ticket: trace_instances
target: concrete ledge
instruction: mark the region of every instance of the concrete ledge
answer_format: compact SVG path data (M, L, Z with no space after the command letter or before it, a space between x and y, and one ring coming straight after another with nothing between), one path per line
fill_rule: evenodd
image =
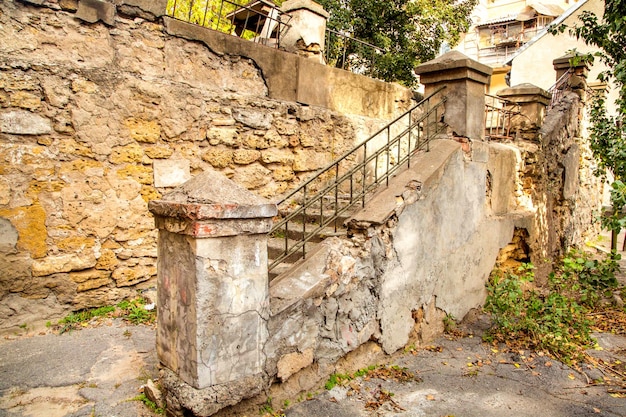
M275 316L303 299L323 296L326 289L330 283L330 277L323 272L326 266L329 249L327 245L323 243L315 247L314 251L309 254L306 259L297 264L294 268L282 274L270 283L270 305L271 315Z
M114 4L100 0L79 0L78 9L75 16L80 19L89 23L95 23L100 20L109 26L113 26L115 22L116 8Z
M390 182L390 186L381 191L369 202L365 208L346 221L349 227L359 229L366 228L372 225L383 225L405 202L403 195L407 190L407 185L411 188L419 184L420 194L426 194L429 188L433 186L443 174L443 168L454 153L461 150L461 145L457 142L450 140L437 140L430 143L430 151L417 155L411 162L411 168L403 171Z
M267 85L269 97L274 99L291 101L314 106L318 106L344 113L384 119L390 119L408 110L412 103L413 92L397 84L391 84L314 62L309 59L273 48L267 47L253 42L164 16L164 24L167 33L187 39L201 41L215 53L221 55L236 55L252 59L260 69Z

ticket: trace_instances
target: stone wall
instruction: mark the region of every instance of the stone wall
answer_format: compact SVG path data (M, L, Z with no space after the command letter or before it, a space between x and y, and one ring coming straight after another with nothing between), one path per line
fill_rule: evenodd
M603 183L593 173L597 166L584 134L585 118L584 103L576 92L566 92L558 103L544 115L527 109L527 116L513 121L516 139L513 143L520 153L516 196L518 206L534 214L532 222L523 227L518 234L517 247L509 255L502 258L502 262L514 265L522 261L530 261L535 265L538 284L545 283L553 262L563 256L570 247L582 247L599 233L599 224L593 221L599 213L602 205ZM505 90L508 94L514 91L534 91L538 88L527 84Z
M332 160L410 104L408 90L386 88L386 103L369 102L373 110L384 108L383 112L364 114L363 105L374 90L355 92L356 102L324 107L304 101L281 99L273 89L282 80L294 76L266 65L283 62L287 53L249 43L237 38L202 29L203 42L189 41L190 32L178 35L175 28L162 25L164 2L72 0L2 1L0 5L0 240L0 330L15 329L19 325L56 318L73 310L113 303L156 285L156 229L146 204L167 190L206 170L216 169L259 195L274 198ZM208 48L212 34L232 49L250 52L251 47L263 50L256 60ZM332 86L356 85L365 77L344 73L331 79ZM325 98L334 91L327 87ZM294 66L280 69L294 72Z

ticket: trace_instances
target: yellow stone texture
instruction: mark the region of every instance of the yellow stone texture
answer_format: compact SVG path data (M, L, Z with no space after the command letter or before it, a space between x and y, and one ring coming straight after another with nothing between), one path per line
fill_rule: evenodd
M46 219L46 213L42 206L37 203L26 207L19 207L7 209L0 209L0 217L6 218L11 222L18 232L18 236L17 249L29 252L32 258L41 258L46 256L47 250L46 240L47 236L47 231L45 223Z
M79 143L72 139L67 139L59 141L59 149L60 153L79 156L87 157L91 158L95 155L93 151L88 147L84 145Z
M105 286L113 282L111 278L111 273L106 271L92 270L87 270L85 271L75 272L71 272L69 275L71 280L77 284L77 292L81 292L98 288Z
M146 155L150 158L155 159L164 159L168 158L173 154L173 150L171 148L164 146L153 146L149 147L146 147L144 151Z
M143 149L140 145L136 144L131 144L126 146L114 148L111 153L110 160L111 162L116 164L127 163L140 163L144 155Z
M72 91L76 93L80 92L89 94L94 93L98 90L98 85L90 81L81 79L76 80L72 81Z
M52 256L48 256L42 259L35 260L32 265L32 276L45 276L64 272L79 271L95 267L96 261L93 251L86 251L86 253L76 254L65 254Z
M113 250L122 248L122 246L117 242L113 240L107 239L101 244L101 248L104 249L113 249Z
M256 161L260 158L261 154L258 150L254 150L239 149L234 151L234 155L233 159L236 164L246 165Z
M39 194L43 192L57 192L63 189L65 185L64 181L56 180L51 180L47 181L31 181L27 193L26 193L28 197L36 199Z
M67 252L81 251L87 248L93 248L95 244L95 238L91 237L71 236L56 242L56 246L62 251Z
M161 198L162 194L156 190L157 189L152 186L144 185L141 189L141 195L144 201L147 202Z
M24 91L18 91L10 95L10 102L12 107L18 107L30 110L38 110L41 106L41 98L34 94Z
M119 263L116 254L110 249L104 249L101 251L101 255L98 259L95 268L99 270L108 270L113 271Z
M135 140L139 142L146 143L156 143L160 136L160 127L156 120L149 121L133 118L125 120L125 124L129 131L131 137Z
M117 171L118 177L123 179L126 178L131 178L142 184L147 185L151 185L153 182L153 172L152 167L148 166L140 165L129 165L124 168Z
M288 181L294 179L295 177L294 171L289 167L287 166L280 166L275 169L274 169L272 174L274 179L277 181Z
M203 156L202 154L202 159L206 162L210 163L213 167L218 168L224 168L228 166L233 163L233 151L230 149L209 149Z
M142 266L138 265L133 267L124 267L118 268L113 272L112 276L115 280L118 287L134 285L135 284L149 279L156 275L156 267L152 266Z
M74 173L78 172L83 173L87 173L92 170L102 170L103 166L102 162L97 161L89 159L86 160L81 159L67 162L62 162L60 168L60 174Z
M3 178L0 178L0 205L5 205L9 203L11 198L11 188L8 182L8 181Z

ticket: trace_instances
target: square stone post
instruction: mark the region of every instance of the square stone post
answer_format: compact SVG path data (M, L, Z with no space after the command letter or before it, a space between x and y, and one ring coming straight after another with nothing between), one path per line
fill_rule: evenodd
M492 73L492 68L472 59L457 51L452 51L419 66L414 70L420 77L420 82L425 85L425 95L429 95L442 85L447 86L440 94L447 96L444 119L445 123L450 126L456 135L474 140L484 140L485 91Z
M263 347L268 337L269 302L267 256L267 238L277 206L253 194L217 172L206 172L190 180L158 200L149 202L149 209L154 215L159 234L158 251L158 295L157 352L160 362L190 388L199 389L221 385L232 397L236 401L259 392L262 388L264 365ZM180 408L193 409L197 416L205 413L199 409L208 410L212 413L229 404L211 405L185 404L185 400L220 401L203 395L183 395L178 400Z
M529 83L526 83L501 90L496 94L503 99L507 100L509 104L505 105L505 108L519 114L512 115L510 125L511 131L526 132L531 132L530 138L534 138L534 134L542 126L546 111L547 106L550 104L552 96L549 92Z
M287 0L282 4L281 11L289 17L287 30L280 34L280 48L292 53L296 53L323 63L324 58L323 53L325 49L326 24L329 14L321 5L311 0Z
M589 72L590 64L580 59L580 62L577 62L576 58L579 54L570 53L554 60L553 61L553 66L556 72L556 79L555 90L562 90L568 88L577 93L582 100L586 100L587 83L587 79ZM569 77L563 78L566 73L570 73Z

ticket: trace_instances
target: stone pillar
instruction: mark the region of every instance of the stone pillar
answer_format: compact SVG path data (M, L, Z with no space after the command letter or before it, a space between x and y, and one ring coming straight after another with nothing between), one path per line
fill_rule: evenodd
M553 61L553 66L556 72L556 88L561 90L567 87L579 95L585 101L587 86L587 79L590 67L589 63L585 62L581 59L577 60L576 57L581 55L570 53L554 60ZM570 73L570 75L566 80L566 82L559 83L559 81L565 73Z
M283 19L288 26L287 30L280 34L280 48L290 52L314 59L323 64L323 53L325 46L326 22L330 14L325 11L321 5L311 0L289 0L282 4L281 11L290 17Z
M428 95L441 86L447 86L441 94L446 96L444 122L449 125L457 136L465 137L471 140L484 140L484 126L485 92L491 75L493 71L490 67L473 60L457 51L451 51L419 66L414 70L420 77L420 82L425 85L425 95Z
M532 140L536 140L536 133L543 123L547 107L550 103L552 95L548 92L532 84L527 83L500 90L497 94L498 96L510 102L510 104L505 105L505 108L512 111L516 114L511 117L511 131L515 131L525 136L526 139ZM529 134L525 135L526 131Z
M188 181L159 200L148 203L159 231L158 254L158 303L157 352L160 362L171 372L164 386L169 403L176 396L176 409L191 409L197 415L208 415L247 396L255 395L263 388L264 362L263 348L268 336L269 304L267 258L267 239L277 207L236 184L218 172L206 172ZM219 392L227 392L229 397L220 404L207 404L220 401ZM180 390L184 393L170 395L169 389ZM193 394L193 390L205 390L200 394Z

